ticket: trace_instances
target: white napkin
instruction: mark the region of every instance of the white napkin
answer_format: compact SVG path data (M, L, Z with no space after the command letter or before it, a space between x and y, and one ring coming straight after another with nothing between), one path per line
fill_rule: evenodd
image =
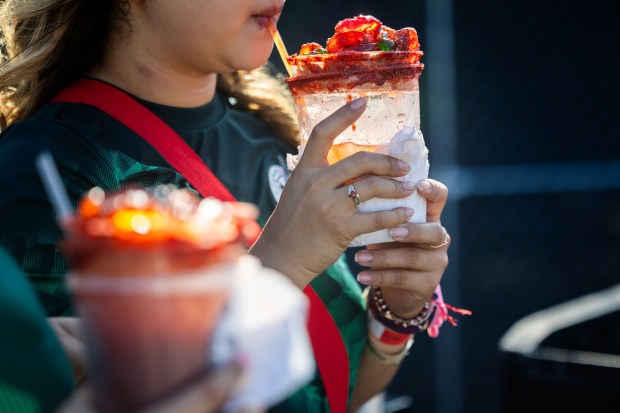
M407 175L398 179L416 183L428 177L429 169L428 152L421 129L411 126L406 126L395 135L388 144L377 148L376 152L390 155L409 163L411 168ZM408 207L413 209L414 213L408 222L426 222L426 200L416 190L406 198L396 199L373 198L362 202L358 205L358 210L362 212L369 212L389 210L399 207ZM361 235L355 238L349 246L353 247L388 242L393 242L388 230L381 230Z
M265 408L277 403L310 380L314 376L315 365L311 346L306 328L306 322L309 303L305 295L287 278L278 272L262 267L256 258L249 256L242 259L237 268L231 298L215 332L212 348L212 359L215 365L240 356L244 359L245 379L224 408L224 412L236 412L244 409Z

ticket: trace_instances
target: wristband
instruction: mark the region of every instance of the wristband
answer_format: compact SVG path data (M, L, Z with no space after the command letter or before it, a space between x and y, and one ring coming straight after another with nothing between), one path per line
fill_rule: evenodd
M390 345L400 345L405 343L411 338L412 334L410 333L402 333L390 330L374 316L373 312L369 309L367 312L368 318L368 330L371 336L383 343Z
M390 365L399 365L402 361L409 353L409 351L414 342L414 338L412 334L408 340L405 346L399 353L392 355L386 354L382 352L375 348L370 340L367 342L367 346L370 352L379 363Z

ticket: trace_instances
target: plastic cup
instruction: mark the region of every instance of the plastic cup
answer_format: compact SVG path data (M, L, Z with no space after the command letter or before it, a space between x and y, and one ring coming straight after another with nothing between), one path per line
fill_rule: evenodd
M141 272L135 261L122 264L116 259L117 268L123 268L127 271L135 270L136 274L97 274L95 268L81 267L69 275L69 285L76 297L79 313L82 318L87 351L87 368L96 406L103 412L134 411L155 401L196 378L209 369L209 348L216 325L229 296L236 264L228 263L182 271L171 261L164 272ZM140 255L145 263L151 253Z
M321 121L345 104L361 97L367 98L367 107L364 113L354 124L335 139L326 159L331 165L361 150L388 154L409 162L412 170L402 179L415 182L428 177L428 153L420 128L419 77L424 66L419 62L422 51L400 51L378 52L349 52L337 54L323 54L288 57L294 74L286 81L292 93L301 131L301 143L298 157L289 157L289 169L294 167L306 144L314 127ZM409 222L424 222L426 218L426 201L416 192L404 199L378 199L363 200L357 208L363 212L386 210L402 207L413 208L414 213ZM393 241L386 229L359 236L353 240L351 247Z
M78 314L82 317L87 359L87 371L93 391L94 403L100 412L136 411L156 401L188 383L209 369L212 361L212 339L221 316L231 295L240 260L245 254L245 238L252 223L248 205L207 199L201 200L187 190L159 187L150 189L132 188L106 194L99 188L94 188L86 194L79 207L79 213L64 222L68 236L61 246L72 264L68 282L76 300Z

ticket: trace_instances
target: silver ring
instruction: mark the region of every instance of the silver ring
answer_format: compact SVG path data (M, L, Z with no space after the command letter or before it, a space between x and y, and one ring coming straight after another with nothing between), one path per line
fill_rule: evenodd
M444 227L444 238L441 244L437 245L430 245L427 247L435 249L440 248L441 248L447 245L449 241L449 236L447 232Z
M348 186L348 195L353 201L356 207L357 206L359 205L361 201L359 195L356 190L352 183L351 182Z

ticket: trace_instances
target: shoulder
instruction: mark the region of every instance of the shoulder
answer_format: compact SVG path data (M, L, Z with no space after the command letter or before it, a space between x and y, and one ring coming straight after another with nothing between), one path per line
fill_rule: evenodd
M272 149L274 146L280 149L281 152L288 153L296 152L296 148L292 146L277 136L272 127L267 121L256 114L238 108L227 103L228 107L226 118L226 122L239 128L250 139L258 145L270 144Z
M86 136L94 128L92 120L87 115L89 111L78 107L74 104L50 104L43 107L32 117L14 124L9 127L0 134L0 157L17 156L46 149L50 150L62 145L64 149L68 149L78 141L77 137Z

